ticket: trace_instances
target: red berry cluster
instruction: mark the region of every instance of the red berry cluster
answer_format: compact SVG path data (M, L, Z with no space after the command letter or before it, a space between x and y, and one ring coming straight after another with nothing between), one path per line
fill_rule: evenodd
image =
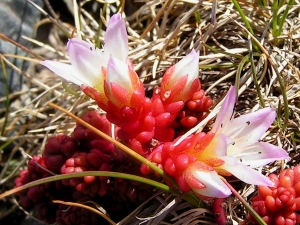
M279 176L272 174L269 175L270 180L274 182L274 187L259 186L258 190L259 194L253 198L252 202L252 206L254 210L258 213L267 224L282 225L294 225L300 223L300 215L297 213L300 209L300 164L292 169L286 169L281 172ZM253 217L252 219L254 222L255 220Z
M163 77L162 86L155 88L151 98L146 97L144 91L142 82L139 89L134 91L131 96L124 90L120 87L114 89L117 96L118 96L120 105L113 104L109 99L108 106L102 105L100 100L96 97L97 93L93 88L85 87L84 92L98 102L99 106L103 108L107 112L106 117L111 123L115 124L118 128L116 136L139 154L146 156L152 151L151 143L154 139L160 142L172 141L178 136L204 119L213 103L211 98L205 95L205 92L201 89L201 85L199 79L195 79L192 83L191 87L186 91L185 87L187 76L180 78L173 87L172 90L167 90L165 86L169 81L171 75L174 68L174 66L167 70ZM122 96L127 96L126 100L120 101ZM118 89L123 90L123 94L118 91ZM117 97L109 96L114 99ZM127 100L127 105L124 105Z
M66 193L67 195L70 189L66 188L60 188L62 182L59 181L32 187L17 194L21 197L19 201L23 207L28 208L35 207L37 210L37 217L42 220L51 223L55 222L55 213L57 209L57 205L51 202L55 199L62 199ZM51 171L48 172L45 168L47 168L43 157L33 156L33 158L29 161L28 165L28 169L24 170L19 173L19 177L15 181L15 186L17 187L35 180L51 176Z
M197 124L201 121L208 115L208 111L213 104L213 103L212 99L208 96L206 96L204 90L201 89L193 94L192 98L186 102L184 107L179 113L175 121L178 122L174 124L174 128L175 127L179 129L176 129L177 134L176 136L182 135L184 133L189 129Z
M145 117L147 122L143 127L147 130L152 130L149 128L153 127L153 135L148 136L149 133L145 132L140 132L139 136L143 135L144 139L136 138L130 139L127 144L134 150L140 154L146 156L152 152L152 144L147 140L153 140L152 137L156 140L160 142L168 142L172 141L177 137L181 135L201 121L207 116L210 108L213 104L212 99L208 96L206 96L204 90L201 89L193 93L190 98L186 102L182 101L167 101L170 99L165 99L161 96L161 92L160 88L156 88L151 99L151 112ZM151 161L151 156L147 158ZM119 137L123 137L123 135L119 136L120 132L118 134Z
M151 186L131 181L106 177L85 176L47 183L42 185L36 186L19 193L21 205L27 208L35 207L37 210L38 218L50 223L57 222L62 225L93 224L103 224L104 222L102 218L96 214L79 208L62 206L53 203L52 200L58 200L83 203L90 202L94 202L103 207L113 219L120 220L129 213L139 204L144 201L152 194L152 190ZM43 156L35 156L28 162L28 168L20 172L18 178L14 181L17 187L39 179L59 174L65 174L86 171L111 171L127 173L142 176L139 170L139 166L123 152L119 149L115 148L113 144L103 139L93 132L79 124L77 124L72 137L65 135L60 135L49 138L46 144ZM105 116L99 115L96 111L92 111L82 116L82 119L108 134L110 133L110 124Z

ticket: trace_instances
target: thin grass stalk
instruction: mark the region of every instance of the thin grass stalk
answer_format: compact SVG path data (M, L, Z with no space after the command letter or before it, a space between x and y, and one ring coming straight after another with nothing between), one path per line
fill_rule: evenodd
M276 0L273 1L272 10L272 18L273 16L272 23L272 32L274 37L277 37L278 35L278 31L277 33L278 27L277 29L278 25L278 1Z
M76 0L73 0L74 14L74 19L75 25L77 32L77 37L80 39L82 39L82 36L81 31L82 25L80 17L80 10Z
M235 7L239 13L239 16L240 14L242 20L245 24L251 34L254 35L253 29L252 28L249 22L244 13L239 4L236 0L232 0L233 3ZM257 43L253 43L253 47L257 52L261 52L260 51L257 45L255 44Z
M174 190L173 190L168 186L159 182L146 178L134 175L123 173L116 172L102 171L86 171L82 172L73 173L65 174L61 174L44 178L37 180L15 188L0 194L0 199L1 199L10 195L18 192L32 187L50 182L67 179L88 176L94 176L101 177L99 176L107 177L122 178L136 181L151 185L164 191L166 191L178 195L179 193Z
M102 25L103 25L102 21L103 17L102 14L105 14L106 10L107 4L104 4L103 10L102 8L100 11L100 16L98 26L96 37L95 43L96 47L100 48L101 46L101 39L100 39L102 31Z
M71 35L69 31L67 30L66 29L61 23L57 20L53 18L44 10L32 1L30 0L25 0L28 2L32 5L37 9L45 16L54 24L60 29L67 38L71 38Z
M283 127L282 120L281 121L282 115L281 104L281 100L279 99L277 107L277 123L279 127Z
M37 54L31 50L20 44L14 41L2 33L0 33L0 38L4 40L9 42L19 48L35 57L40 60L46 60L43 57Z
M199 68L202 69L223 69L234 68L238 66L238 64L210 64L206 65L200 65Z
M249 55L251 66L252 75L253 79L253 82L255 86L257 93L258 96L261 104L263 107L264 109L265 107L265 103L262 96L259 84L258 85L257 74L256 68L254 62L254 55L259 56L261 55L259 54L257 54L253 53L252 48L252 43L253 42L249 41Z
M288 15L288 13L290 9L290 7L294 4L294 0L289 0L288 5L287 3L286 8L282 17L280 20L278 31L278 37L282 32L283 26L285 22Z
M159 182L146 178L130 174L116 172L100 171L84 171L84 172L64 174L57 175L44 178L28 183L19 187L14 188L1 194L0 195L0 199L2 199L8 196L27 189L35 186L55 181L74 178L82 177L87 176L108 177L121 178L135 181L147 184L160 189L167 192L177 196L183 195L182 194L173 188L170 188L169 186ZM192 198L191 195L186 194L182 198L189 202L195 206L199 206L199 200L195 198Z
M292 132L291 137L291 139L295 142L299 142L300 144L300 138L299 140L300 135L299 131L295 130L297 131Z
M264 7L268 5L267 0L257 0L257 2L260 7Z
M236 72L235 81L235 86L238 90L240 87L240 82L241 74L243 70L245 63L249 61L249 54L247 55L243 58L239 64Z
M284 116L285 114L284 122L281 128L284 130L287 128L289 121L289 112L288 99L287 97L285 85L281 76L278 70L277 69L275 70L280 87L282 94L284 102ZM279 106L278 108L280 108Z
M140 36L139 38L142 39L144 39L149 31L152 30L156 23L161 17L164 12L166 7L173 1L169 0L166 0L160 9L156 16L151 22Z
M69 87L67 82L66 81L62 81L62 85L65 91L70 94L76 97L78 97L81 95L79 93L75 91L71 88Z

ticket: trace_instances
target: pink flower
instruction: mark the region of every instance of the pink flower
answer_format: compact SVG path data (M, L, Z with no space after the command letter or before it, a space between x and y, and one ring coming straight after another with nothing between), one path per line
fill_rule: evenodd
M165 145L162 151L162 157L164 162L163 167L169 175L174 176L177 181L180 188L184 191L192 190L200 196L223 198L228 196L231 192L227 186L222 181L217 174L225 176L229 176L234 175L239 179L249 184L272 186L274 185L269 179L253 168L262 166L273 161L287 159L288 155L284 149L265 142L260 141L260 139L275 119L276 114L274 110L270 108L266 108L235 118L233 114L234 105L236 101L236 92L233 86L228 92L212 130L207 135L203 132L186 137L183 141L170 143Z
M172 102L181 101L185 102L191 98L194 92L200 90L200 82L198 77L199 71L199 52L192 50L188 55L184 57L176 64L170 67L165 73L162 79L160 91L160 96L162 100L168 103Z
M223 164L225 162L217 156L212 155L208 157L203 155L203 152L209 147L226 148L226 143L222 142L215 142L213 147L211 144L215 134L210 133L208 134L201 132L201 133L190 135L177 145L175 145L176 141L164 144L162 151L163 168L169 175L175 178L181 190L185 192L192 190L196 194L202 198L203 197L224 198L231 194L230 190L223 182L214 168Z
M104 40L105 40L104 49L97 49L94 45L82 40L76 38L72 38L68 41L67 46L70 58L71 65L49 60L42 61L41 64L45 66L63 78L78 85L82 85L82 89L88 88L87 92L90 93L91 97L96 97L100 95L103 102L104 86L104 82L106 75L106 70L110 57L112 56L125 63L126 63L128 52L128 37L126 31L125 21L122 19L120 14L116 14L111 17L108 25Z
M228 172L245 182L250 184L272 186L272 182L266 177L252 168L260 167L276 160L281 160L289 158L287 152L283 149L277 146L264 142L260 140L273 122L275 120L276 114L275 110L271 108L264 108L252 113L246 114L234 119L234 106L237 97L235 87L231 87L223 104L211 132L215 134L215 137L212 143L217 142L221 142L226 143L226 148L215 149L208 147L204 152L204 154L219 156L225 163L221 166L215 169Z

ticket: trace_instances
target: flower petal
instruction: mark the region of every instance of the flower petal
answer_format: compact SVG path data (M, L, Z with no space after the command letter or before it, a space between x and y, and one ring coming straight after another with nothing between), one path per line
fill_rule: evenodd
M191 86L192 82L196 79L198 79L199 71L199 52L196 52L193 48L192 50L189 54L182 58L179 62L175 64L175 68L171 79L171 84L173 84L182 77L187 74L188 74L188 78L187 80L186 87L187 89Z
M121 18L121 14L117 13L111 17L108 25L107 28L104 40L105 40L104 51L105 57L108 61L111 55L124 62L126 62L126 61L128 54L128 38L127 34L125 21Z
M238 159L242 164L249 166L252 168L260 167L265 165L276 160L281 160L288 159L288 153L283 149L277 146L268 143L262 142L258 142L256 143L251 145L246 148L240 152L241 153L234 156L234 157ZM227 150L230 151L230 149Z
M238 162L235 158L231 157L224 157L222 158L225 162L225 164L224 164L220 167L219 168L227 171L232 174L239 179L244 182L250 184L258 185L273 186L273 185L272 181L265 176L259 172L249 167Z
M256 142L260 140L263 135L273 122L276 116L275 110L271 108L264 108L255 112L243 115L239 117L232 120L221 132L225 134L232 139L237 143L239 142L239 147L243 147Z
M101 69L104 65L105 68L108 62L104 60L104 54L102 50L98 49L93 45L91 44L76 38L73 38L69 40L67 44L68 50L72 65L77 72L77 74L83 77L88 77L94 85L90 85L93 87L96 86L96 82L100 79L101 79Z
M223 198L228 197L231 193L230 189L228 188L220 178L216 171L211 168L205 164L199 161L196 161L187 168L184 174L184 176L188 184L194 192L203 196L219 198ZM201 187L201 184L205 186L205 188Z
M78 75L72 66L70 65L58 62L49 60L47 60L40 62L40 63L55 73L63 78L68 81L70 81L78 85L84 84L89 85L91 85L90 81L84 77L78 76Z
M128 65L122 61L118 59L113 56L111 56L109 61L108 63L107 70L106 81L110 89L110 83L114 83L124 88L130 93L131 93L134 91L132 87L131 78L130 80Z
M222 132L219 130L223 128L221 127L225 127L230 120L233 114L234 110L234 106L236 102L237 97L236 90L235 86L232 86L229 90L226 97L225 98L219 113L217 117L213 127L211 131L212 133Z

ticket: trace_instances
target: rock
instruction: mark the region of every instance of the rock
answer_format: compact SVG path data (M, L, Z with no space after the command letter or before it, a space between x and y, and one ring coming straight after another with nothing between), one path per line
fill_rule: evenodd
M39 21L40 17L40 12L34 7L25 0L0 0L0 32L15 41L29 48L30 48L30 43L22 38L22 34L29 37L34 37L34 25ZM5 65L6 69L10 93L15 91L20 90L21 86L23 82L23 77L18 73L12 69L7 65ZM28 54L7 41L0 39L0 54L14 54L22 56L26 56ZM0 98L5 96L5 86L3 70L0 63ZM23 60L19 59L9 58L10 61L20 69L24 71L26 68L28 63ZM32 0L33 2L42 7L43 5L43 0ZM0 107L2 107L6 104L4 102L0 102Z

